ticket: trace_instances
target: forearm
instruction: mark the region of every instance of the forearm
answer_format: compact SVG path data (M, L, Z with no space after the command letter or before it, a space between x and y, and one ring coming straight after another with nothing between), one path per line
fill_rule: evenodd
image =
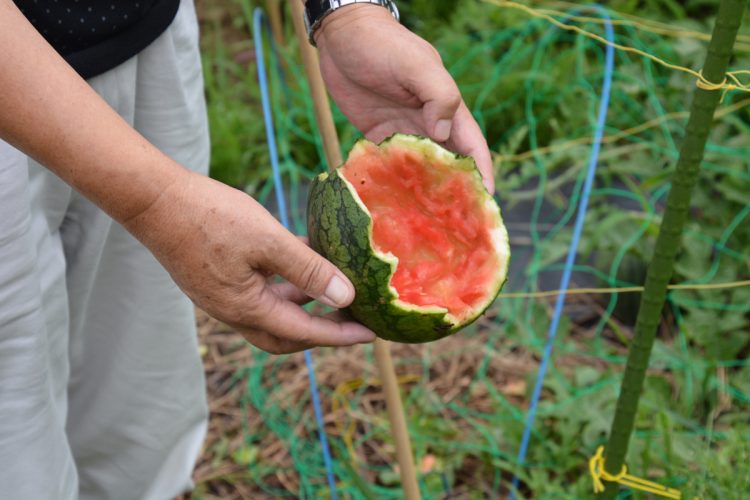
M185 171L150 144L112 110L47 43L9 0L0 0L0 83L0 137L40 162L119 221L129 220L145 210Z

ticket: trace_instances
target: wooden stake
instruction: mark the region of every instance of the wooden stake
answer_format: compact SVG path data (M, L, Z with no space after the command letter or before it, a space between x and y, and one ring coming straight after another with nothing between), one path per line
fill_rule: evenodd
M279 47L283 47L285 44L283 29L282 15L281 11L280 0L265 0L266 11L267 11L273 37L276 43Z
M397 461L405 497L408 500L419 500L421 497L417 481L416 471L413 460L412 450L396 376L392 361L389 342L378 338L374 343L374 353L379 370L386 401L386 405L396 446Z
M302 60L307 77L313 102L316 119L322 139L327 162L330 168L336 168L343 163L339 142L328 100L327 92L320 72L317 53L315 49L308 41L303 19L303 6L301 0L293 0L291 4L294 29L299 43Z
M396 446L397 460L405 499L410 500L421 500L410 442L396 376L391 357L389 342L376 338L374 345L374 353L385 395L387 410ZM293 22L313 100L316 119L322 138L327 162L332 169L343 163L337 134L334 124L326 90L320 71L316 51L308 42L303 20L303 5L301 0L291 1Z

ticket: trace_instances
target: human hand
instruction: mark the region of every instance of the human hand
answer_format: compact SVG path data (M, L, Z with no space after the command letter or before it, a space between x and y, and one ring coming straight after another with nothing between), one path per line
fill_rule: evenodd
M124 222L125 227L145 244L170 273L182 290L201 308L209 314L233 327L255 346L274 354L293 352L320 345L341 346L373 341L374 333L358 323L344 320L335 314L324 317L313 316L299 306L314 298L337 309L346 306L354 299L354 288L342 272L285 229L256 201L239 191L205 177L185 172L146 210ZM283 276L288 282L271 284L273 275Z
M315 34L315 40L319 49L321 72L333 99L348 118L368 139L378 142L396 132L417 134L430 137L454 151L474 158L490 193L495 192L491 157L485 138L462 99L456 84L443 65L438 52L428 43L399 24L386 9L375 5L360 4L345 7L327 16Z

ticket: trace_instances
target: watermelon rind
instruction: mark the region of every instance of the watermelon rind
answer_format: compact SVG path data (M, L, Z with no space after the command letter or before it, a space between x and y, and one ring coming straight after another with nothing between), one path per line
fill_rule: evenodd
M501 266L485 303L476 306L472 315L460 320L449 313L447 309L439 306L419 306L401 301L390 282L399 261L393 254L379 251L372 242L373 223L370 213L349 181L336 170L320 174L314 179L310 190L307 212L309 241L313 248L344 272L356 288L355 299L347 309L352 317L366 326L383 339L406 343L418 343L434 341L456 332L475 321L494 301L506 279L510 252L507 234L496 202L483 186L481 177L472 158L456 155L428 139L413 135L395 134L377 145L381 150L391 147L404 147L421 152L426 162L437 161L470 172L475 180L478 193L483 193L484 203L492 213L497 213L496 223L491 235ZM373 143L362 138L351 149L349 159L368 152Z

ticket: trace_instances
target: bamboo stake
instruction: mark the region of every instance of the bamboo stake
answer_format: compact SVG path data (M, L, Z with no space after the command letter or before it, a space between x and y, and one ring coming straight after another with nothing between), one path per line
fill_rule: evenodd
M396 453L404 496L408 500L421 500L413 458L412 451L397 380L392 361L389 342L378 338L374 343L374 352L379 371L386 400L386 404L394 440L396 444Z
M282 0L265 0L265 4L273 36L277 45L281 47L285 45L283 30L283 26L280 2Z
M303 19L303 5L301 0L293 0L291 4L293 21L295 33L298 40L303 63L308 81L313 102L316 119L319 128L328 165L333 168L343 163L339 142L332 115L325 86L320 73L317 52L308 41Z
M386 406L396 446L397 461L405 497L408 500L417 500L421 499L412 452L397 380L391 357L389 343L377 338L374 343L374 352L386 400ZM320 129L327 162L329 166L334 167L343 164L337 133L334 124L326 90L320 71L316 51L308 42L303 20L303 3L299 0L291 1L293 22L313 100L317 124Z
M275 43L278 47L284 47L286 42L283 30L283 18L281 4L281 0L265 0L265 6L267 13L272 35ZM285 57L281 56L279 60L282 69L287 75L289 72L289 68Z
M635 335L630 349L605 456L605 468L608 474L617 475L623 466L643 386L644 379L661 314L666 298L667 286L672 276L675 258L681 242L681 234L688 215L692 190L696 182L712 122L712 118L721 96L722 90L712 87L711 83L721 84L724 80L737 32L740 26L746 0L722 0L710 42L702 73L705 80L694 93L690 115L662 222L648 271L635 328ZM599 494L600 499L613 499L620 487L617 483L607 482L603 493Z

